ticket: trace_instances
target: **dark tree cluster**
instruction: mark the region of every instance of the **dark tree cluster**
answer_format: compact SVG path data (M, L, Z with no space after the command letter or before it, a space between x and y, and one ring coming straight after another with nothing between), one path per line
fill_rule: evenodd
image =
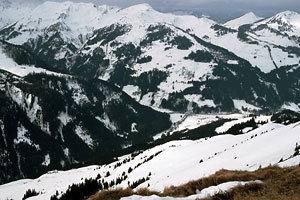
M237 124L236 124L226 131L224 134L229 134L236 135L243 134L243 129L249 127L253 128L251 129L253 130L257 128L258 128L257 124L254 119L253 117L252 119L246 122L241 123Z
M27 199L27 198L39 195L39 191L38 193L35 189L28 189L25 193L22 199L23 200Z
M151 172L150 174L149 172L149 176L145 177L147 178L144 177L136 181L134 181L131 185L129 182L129 186L132 190L133 189L137 187L150 179Z
M55 195L51 196L50 200L71 200L69 199L75 200L79 200L84 199L90 196L100 190L104 189L104 186L106 186L96 179L91 179L93 178L89 179L84 179L86 180L82 183L78 184L73 184L70 186L69 187L66 192L59 197L58 191Z
M272 114L271 121L273 122L282 124L286 125L300 121L300 113L294 112L296 111L288 110L283 110L283 111L276 113L273 115Z

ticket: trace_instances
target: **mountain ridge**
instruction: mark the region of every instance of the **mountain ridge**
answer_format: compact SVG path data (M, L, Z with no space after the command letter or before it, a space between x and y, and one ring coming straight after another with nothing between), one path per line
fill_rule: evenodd
M278 34L279 30L267 29L258 22L251 25L243 25L237 30L231 29L218 24L210 19L160 13L143 4L121 9L102 10L92 4L64 3L46 2L59 8L45 16L45 4L38 7L30 14L21 21L1 30L0 35L9 42L18 44L30 49L49 65L60 70L75 74L99 78L105 80L122 88L135 99L146 105L183 111L190 109L194 112L204 112L231 111L242 108L237 105L244 101L244 108L260 108L265 107L267 99L275 99L270 97L259 99L257 94L264 96L276 96L276 103L274 108L268 107L267 109L276 109L291 101L288 93L299 93L292 88L295 83L288 81L286 87L292 87L286 91L277 89L281 87L284 74L298 74L300 53L294 38ZM77 9L92 10L88 16L84 16L84 22L96 19L92 24L81 23L78 27L78 18L83 14L78 14ZM218 82L222 82L235 90L221 95L214 92L227 90ZM232 85L246 85L256 83L249 88L247 94ZM245 71L251 71L252 81L246 83L243 78ZM263 88L264 93L257 91L258 86ZM224 83L234 79L236 79L234 83ZM34 35L27 30L33 30ZM274 77L276 73L283 74ZM271 90L267 85L272 84ZM211 91L204 90L211 87ZM294 103L298 104L298 97ZM289 71L292 67L294 72ZM273 37L268 37L270 33ZM237 101L241 102L235 105Z
M224 25L231 28L236 29L242 25L249 24L251 24L258 21L264 19L261 17L257 16L252 12L248 12L250 13L247 13L243 15L242 16L224 23Z

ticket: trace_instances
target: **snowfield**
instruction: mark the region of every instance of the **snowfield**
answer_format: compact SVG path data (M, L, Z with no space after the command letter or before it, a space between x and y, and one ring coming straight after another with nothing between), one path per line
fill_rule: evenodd
M270 165L289 166L300 164L300 156L293 156L295 150L296 144L300 144L300 123L291 124L286 126L269 122L256 129L245 134L235 136L231 135L220 135L210 138L206 138L194 141L189 140L175 141L170 142L139 153L136 157L129 155L119 157L117 161L107 165L97 166L92 166L66 171L52 171L36 179L29 179L21 180L2 185L0 186L1 200L10 199L21 199L28 189L34 189L41 194L30 199L35 200L48 200L56 191L61 192L65 192L70 184L83 182L84 178L95 178L99 173L108 182L117 179L124 171L129 177L116 187L127 187L129 182L131 183L149 175L149 180L138 186L138 188L147 187L153 190L162 191L165 187L173 185L177 186L186 182L208 176L221 169L238 170L253 170ZM205 195L215 191L228 189L238 184L246 184L244 183L223 183L226 185L219 186L198 192L195 197L205 197ZM133 196L123 199L159 199L156 196L144 197ZM258 120L268 119L268 117L262 116ZM132 168L132 172L128 173L128 168ZM105 177L106 172L110 172L109 176ZM122 163L121 166L117 166L118 161ZM184 199L192 199L194 198L188 197ZM166 197L165 199L175 199Z

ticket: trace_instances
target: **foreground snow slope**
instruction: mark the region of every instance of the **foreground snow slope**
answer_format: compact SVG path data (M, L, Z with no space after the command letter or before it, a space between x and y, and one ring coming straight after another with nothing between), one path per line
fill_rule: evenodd
M66 171L54 171L33 180L27 179L14 182L0 186L1 199L21 199L27 189L34 189L41 194L31 199L49 199L56 191L63 192L73 183L80 183L86 178L95 177L99 174L108 182L117 178L124 172L129 177L116 187L127 187L129 182L131 183L140 179L148 176L149 180L139 186L161 191L166 187L172 185L179 185L189 181L210 175L221 169L242 170L255 170L260 167L264 167L273 164L278 164L281 166L288 166L300 164L300 155L293 157L296 144L300 142L300 122L286 126L280 124L268 123L246 134L236 136L230 135L220 135L212 138L202 139L195 141L173 141L153 148L145 151L134 157L130 155L120 157L119 160L108 165L98 166L91 166L83 168ZM132 172L128 173L128 168L132 168ZM119 167L116 162L123 163ZM110 175L106 177L108 170ZM279 163L282 158L283 161Z

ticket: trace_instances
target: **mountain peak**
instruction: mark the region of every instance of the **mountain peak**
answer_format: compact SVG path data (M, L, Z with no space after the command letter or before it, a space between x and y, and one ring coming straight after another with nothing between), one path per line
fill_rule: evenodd
M246 24L251 24L263 18L256 16L253 12L249 12L245 14L240 17L237 18L229 21L224 24L226 26L231 28L236 29L240 26Z
M251 12L249 12L245 14L241 17L256 17L257 19L258 16L254 14L256 13Z
M287 10L288 11L284 11L277 14L274 16L282 17L283 16L288 17L292 17L296 15L300 15L296 12Z
M294 35L299 35L300 33L300 14L296 12L292 11L286 11L279 13L263 21L262 23L266 23L267 24L271 27L277 29L279 29L287 31Z
M143 4L138 4L130 7L128 8L133 8L139 10L147 11L148 10L152 10L153 9L151 5L147 3L141 3Z
M123 9L124 10L134 13L143 13L151 11L155 11L154 10L148 3L141 3L143 4L139 4L128 7Z
M276 15L272 17L270 17L272 18L268 21L273 22L277 20L279 20L285 23L298 27L300 27L300 14L296 12L292 11L286 11L279 13Z

